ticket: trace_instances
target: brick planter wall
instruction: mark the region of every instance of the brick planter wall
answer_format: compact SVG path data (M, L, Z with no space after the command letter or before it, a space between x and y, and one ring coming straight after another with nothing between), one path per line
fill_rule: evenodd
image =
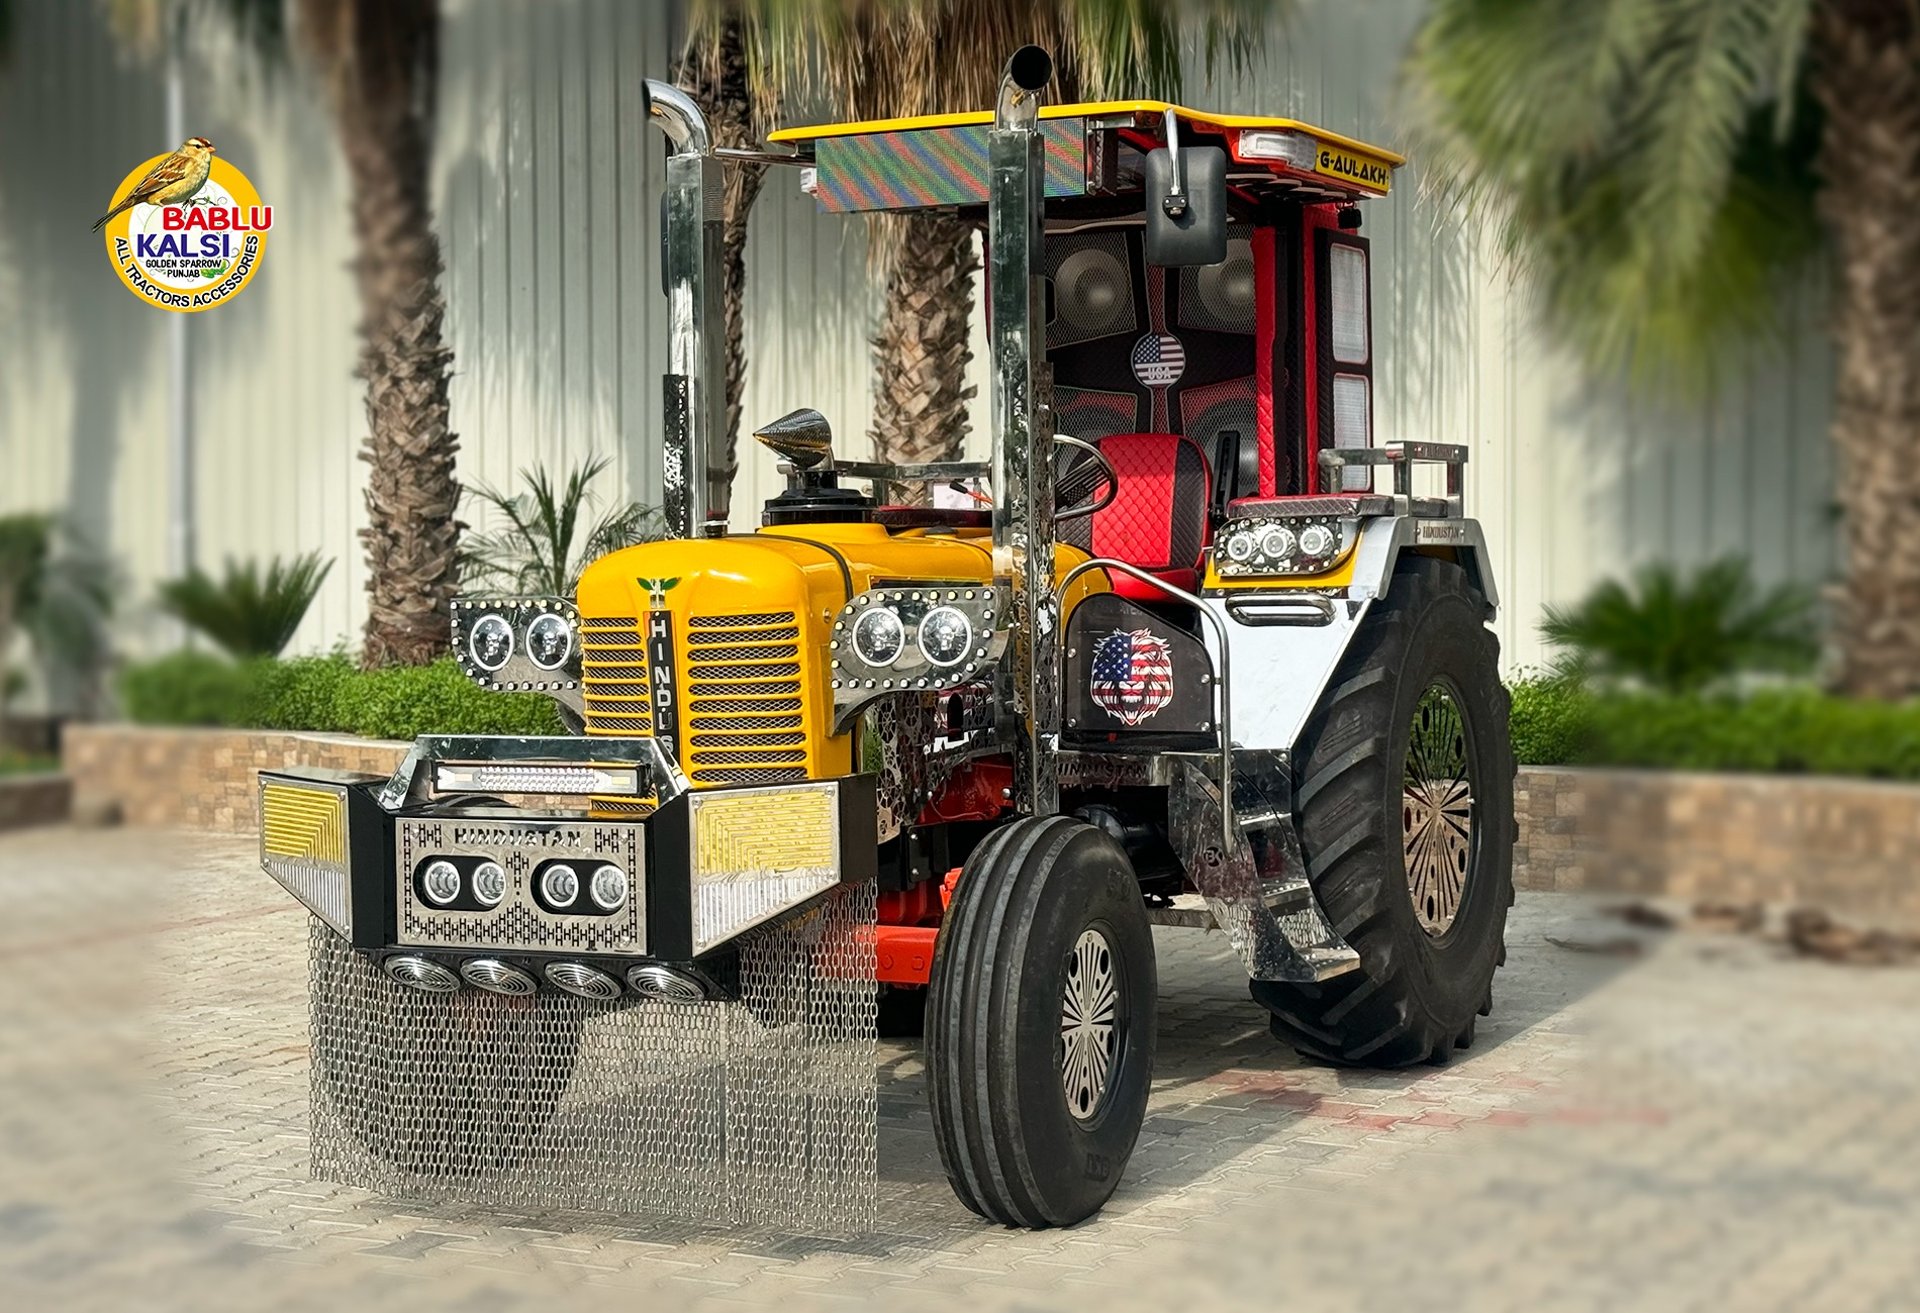
M1517 779L1515 877L1520 888L1815 904L1840 913L1920 926L1920 786L1828 778L1523 767ZM263 768L313 764L386 775L395 768L409 745L329 735L70 724L63 735L63 758L80 808L112 800L128 823L248 834L256 826L254 773Z
M1522 889L1589 889L1636 894L1821 906L1831 911L1920 926L1920 786L1838 778L1523 767L1517 781L1516 812L1520 824L1514 876Z
M50 772L0 776L0 831L62 821L69 816L72 797L71 781L63 774Z
M121 724L67 725L62 736L62 765L73 781L76 805L88 809L112 802L128 824L236 833L251 833L256 825L256 774L260 769L308 765L389 775L397 766L410 744L333 735L137 726Z

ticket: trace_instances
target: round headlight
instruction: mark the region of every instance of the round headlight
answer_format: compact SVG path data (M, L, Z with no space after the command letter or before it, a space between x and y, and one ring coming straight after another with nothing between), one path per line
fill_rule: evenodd
M890 667L902 653L905 643L905 632L903 623L894 611L885 607L873 607L862 614L855 623L852 635L853 647L860 660L871 666Z
M1337 541L1333 531L1325 525L1313 524L1301 530L1299 537L1300 550L1304 555L1316 557L1326 555L1332 551Z
M944 668L956 665L966 659L973 645L974 632L970 621L965 614L951 606L940 606L928 612L921 621L918 630L918 645L924 658L934 666Z
M1243 564L1250 560L1254 554L1256 546L1255 536L1249 532L1238 532L1228 537L1226 544L1226 553L1231 561Z
M428 901L438 906L445 906L455 901L460 895L462 884L460 872L453 863L444 859L435 859L427 864L422 874L421 881L422 892Z
M597 867L592 874L589 887L590 896L595 904L604 911L615 911L623 905L628 895L628 880L625 872L618 866L606 862Z
M476 666L490 673L500 670L512 656L514 645L513 629L504 616L489 612L476 620L470 628L468 647L471 658Z
M580 886L578 874L573 867L565 863L557 862L545 868L540 877L540 891L545 902L551 907L560 908L571 906L578 897Z
M499 863L490 860L481 862L474 870L472 876L472 888L476 900L488 907L497 906L502 899L506 890L506 874Z
M1276 526L1267 530L1260 539L1260 550L1266 557L1277 560L1282 560L1291 556L1295 548L1295 537L1291 530L1283 526Z
M542 670L555 670L562 666L571 654L573 642L572 627L564 616L550 612L537 615L528 627L526 638L528 657Z

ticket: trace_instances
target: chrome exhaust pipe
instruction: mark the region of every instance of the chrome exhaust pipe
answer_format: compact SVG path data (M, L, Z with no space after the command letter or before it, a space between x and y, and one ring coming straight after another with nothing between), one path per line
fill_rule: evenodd
M668 83L647 79L644 90L648 118L663 132L669 144L663 211L663 280L668 301L669 363L664 381L663 504L669 526L679 538L725 532L735 460L731 445L717 462L714 448L724 426L726 365L722 295L723 222L723 173L704 114L690 96Z
M1008 60L1000 83L995 112L995 127L1002 129L1021 127L1031 128L1036 121L1040 94L1053 77L1053 62L1049 53L1037 44L1020 47Z

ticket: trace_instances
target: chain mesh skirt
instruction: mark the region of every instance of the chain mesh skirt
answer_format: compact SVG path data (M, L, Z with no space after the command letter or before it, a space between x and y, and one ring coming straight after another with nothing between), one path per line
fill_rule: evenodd
M876 1199L876 987L872 931L876 895L868 885L841 890L800 919L742 940L737 1001L684 1004L629 998L601 1003L547 989L523 998L469 989L438 996L397 984L316 918L310 930L313 1174L392 1196L619 1212L833 1234L871 1229Z

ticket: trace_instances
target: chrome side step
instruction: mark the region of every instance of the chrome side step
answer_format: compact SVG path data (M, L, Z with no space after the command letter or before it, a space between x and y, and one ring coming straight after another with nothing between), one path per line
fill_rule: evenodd
M1194 926L1203 910L1210 924L1224 930L1252 980L1315 984L1359 968L1359 954L1334 931L1312 894L1291 813L1271 806L1255 777L1236 772L1236 816L1231 851L1222 852L1221 794L1218 783L1190 763L1178 763L1168 801L1174 846L1205 907L1149 909L1150 922Z

